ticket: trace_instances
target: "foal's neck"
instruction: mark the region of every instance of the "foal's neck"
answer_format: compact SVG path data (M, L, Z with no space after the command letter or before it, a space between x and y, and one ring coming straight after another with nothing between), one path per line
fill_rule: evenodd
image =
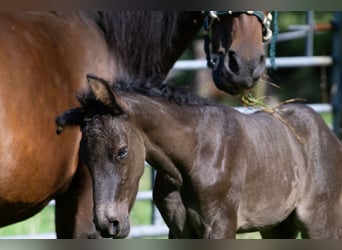
M195 151L197 140L197 127L201 116L200 111L203 107L199 105L195 106L179 105L172 101L141 96L131 101L135 104L130 108L134 109L134 114L132 117L136 126L143 134L146 147L146 160L158 171L163 172L175 185L179 185L183 182L180 172L180 167L185 168L192 165L191 163L195 155Z

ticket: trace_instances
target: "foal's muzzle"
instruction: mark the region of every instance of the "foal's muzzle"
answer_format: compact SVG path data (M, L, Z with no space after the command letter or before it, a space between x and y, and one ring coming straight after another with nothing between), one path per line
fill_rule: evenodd
M110 206L106 209L102 210L95 210L94 217L94 223L98 232L100 233L102 237L107 238L125 238L129 235L130 229L130 225L128 213L120 213L111 206Z
M106 221L108 222L104 225L103 223L101 226L94 224L96 225L96 229L100 232L101 236L105 238L112 238L116 239L125 238L129 235L130 230L130 226L129 223L125 222L121 222L117 220L113 220L115 221Z

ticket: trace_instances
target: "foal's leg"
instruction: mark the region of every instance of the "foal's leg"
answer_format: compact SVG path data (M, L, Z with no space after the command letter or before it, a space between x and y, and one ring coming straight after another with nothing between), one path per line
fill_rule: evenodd
M232 201L227 203L221 202L225 204L217 204L217 206L211 208L203 212L203 217L207 219L206 223L208 227L208 231L206 232L203 238L214 239L235 239L236 235L237 227L237 214L236 207Z
M295 212L292 212L284 221L277 225L271 228L266 230L260 231L262 238L267 239L293 239L297 237L299 231L296 224L295 223Z
M329 128L325 126L323 121L315 111L309 110L306 115L307 133L310 137L306 138L303 146L305 147L307 156L307 162L306 166L304 184L302 196L297 207L297 216L303 227L302 233L302 237L306 238L329 239L342 238L342 175L342 146L338 140L331 132Z
M91 179L89 173L84 164L79 164L78 169L68 190L60 196L56 198L56 202L55 217L57 238L101 238L99 234L96 230L93 221L93 200Z
M303 238L318 239L342 239L342 209L341 205L332 204L332 202L327 202L322 199L316 199L316 200L298 208L297 211L302 230L301 231Z
M193 238L191 231L186 223L186 210L182 201L179 191L167 183L167 182L161 175L157 173L153 193L153 197L154 201L170 231L169 234L169 238Z
M342 239L342 181L342 170L341 166L342 158L342 146L331 143L331 147L328 149L321 147L317 152L313 151L312 155L320 156L319 161L312 161L308 168L307 172L312 175L309 177L302 196L296 210L298 220L301 224L302 238L323 239ZM322 141L329 136L327 135L319 140Z

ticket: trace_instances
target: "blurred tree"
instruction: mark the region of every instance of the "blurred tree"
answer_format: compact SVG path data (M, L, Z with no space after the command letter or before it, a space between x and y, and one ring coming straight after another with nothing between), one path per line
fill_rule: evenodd
M329 84L328 82L330 78L330 67L293 67L289 68L278 68L275 73L271 75L273 79L282 89L272 91L282 100L290 99L296 97L303 98L309 103L317 103L328 100L323 100L327 95L328 87L324 84ZM306 38L304 37L298 39L277 43L276 48L276 57L287 56L305 56L306 50ZM324 55L331 55L332 39L332 33L328 31L315 31L314 37L313 56ZM290 25L306 25L306 12L279 12L278 17L279 32L287 32ZM333 19L333 12L314 12L314 16L315 24L330 23Z

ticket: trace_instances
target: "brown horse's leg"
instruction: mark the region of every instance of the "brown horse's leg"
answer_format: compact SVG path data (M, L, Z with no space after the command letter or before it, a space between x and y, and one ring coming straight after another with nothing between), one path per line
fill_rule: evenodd
M80 164L70 187L67 192L56 198L56 208L55 212L56 222L56 230L57 238L100 238L93 222L93 204L92 185L90 176L88 170L84 164Z
M283 221L279 224L273 227L266 230L261 231L260 233L263 239L293 239L297 237L299 231L296 224L295 223L295 212L293 212Z

